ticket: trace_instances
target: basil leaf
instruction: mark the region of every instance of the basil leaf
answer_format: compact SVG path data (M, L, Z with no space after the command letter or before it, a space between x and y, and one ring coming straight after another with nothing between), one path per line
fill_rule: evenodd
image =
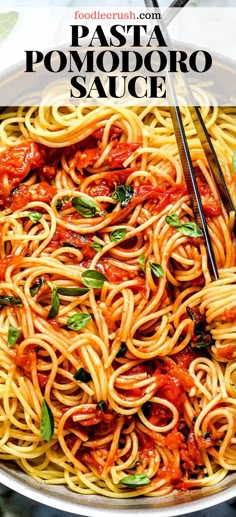
M43 285L45 281L43 277L39 277L41 278L36 279L35 283L33 285L30 289L30 293L33 298L36 294L37 294L39 290Z
M102 215L102 213L99 208L94 202L89 199L85 197L81 196L82 197L76 197L72 198L71 202L74 209L81 215L86 218L90 218L95 217L98 213L98 215Z
M69 329L77 331L82 329L83 328L90 322L92 318L91 318L90 314L85 313L81 313L79 314L75 314L70 317L67 321L67 326Z
M22 305L22 301L19 297L11 296L6 296L0 295L0 307L5 306L20 306Z
M34 346L33 351L37 353L41 348L42 347L38 345L38 346L35 347Z
M58 315L60 304L60 300L57 293L57 287L52 284L48 282L48 284L51 288L52 290L51 307L48 314L47 319L51 319L56 317Z
M62 208L63 204L61 200L59 199L57 200L55 205L58 212L60 212Z
M102 288L105 281L108 281L107 277L103 274L95 270L86 270L88 271L83 272L81 276L82 283L89 288Z
M65 296L81 296L87 293L89 290L88 288L80 287L60 287L56 286L57 292L62 295Z
M234 173L236 174L236 149L233 154L232 161L232 168Z
M203 433L203 438L206 439L210 438L211 437L211 433L207 432L204 434Z
M0 14L0 41L1 41L8 36L8 35L12 30L16 23L18 19L19 15L16 11L8 11L10 12L5 12Z
M92 378L89 372L88 372L81 367L74 375L74 379L82 382L87 383L91 381L92 379Z
M139 487L149 485L151 482L147 475L145 474L137 474L135 475L127 476L120 480L119 483L119 484L123 484L129 487Z
M179 228L178 226L178 231L183 234L187 236L194 237L201 237L203 236L203 232L202 231L196 224L192 222L187 222L189 223L183 223Z
M10 197L15 195L15 194L19 192L19 190L20 190L18 186L17 186L13 188L10 193Z
M154 275L158 278L163 278L165 274L163 267L160 264L149 262L149 264Z
M125 356L125 355L127 351L127 346L124 342L122 343L121 344L121 345L116 355L117 359L118 358Z
M37 223L42 217L42 214L36 211L32 212L29 212L27 215L28 219L29 217L30 219L33 223Z
M91 248L98 252L102 251L103 247L101 244L96 242L92 242L90 245L90 249Z
M186 311L189 317L192 321L196 321L196 315L195 311L190 308L192 307L187 306L186 309Z
M138 258L138 264L142 270L144 273L145 271L145 264L146 258L145 254L141 254Z
M199 338L195 343L194 341L194 346L198 348L206 348L204 347L212 346L214 344L214 340L211 338L210 334L206 334L202 333L201 334Z
M107 403L106 405L105 401L102 400L97 404L96 409L103 411L101 412L104 413L105 413L107 409Z
M165 222L169 225L173 227L178 227L182 224L181 223L178 216L175 212L172 211L169 216L166 216L165 218Z
M175 212L171 212L170 215L165 217L165 219L166 223L173 227L179 228L178 229L178 231L183 234L187 236L194 237L199 237L203 236L202 230L194 223L192 222L183 223L183 225L179 219L179 218Z
M8 347L11 348L14 346L18 339L21 333L21 331L11 326L9 326L8 331Z
M121 229L117 229L111 232L110 236L110 240L113 242L117 242L121 241L125 237L127 233L127 229L125 228L119 228Z
M40 437L45 439L48 443L50 441L54 433L54 418L52 412L45 399L43 397L42 410L40 424Z
M134 195L134 191L132 187L130 186L120 185L116 187L115 191L112 195L112 198L119 202L120 202L121 208L125 208Z
M62 245L64 247L70 247L72 248L79 249L79 247L69 242L63 242Z

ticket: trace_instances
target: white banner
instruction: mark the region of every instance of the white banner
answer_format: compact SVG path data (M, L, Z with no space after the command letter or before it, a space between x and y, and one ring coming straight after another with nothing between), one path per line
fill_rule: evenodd
M0 17L0 106L20 105L85 104L95 105L104 104L132 105L167 104L235 105L236 89L236 64L233 58L236 50L235 28L236 24L236 8L186 8L178 10L170 9L165 13L155 10L127 8L93 9L86 7L81 8L16 8L11 11L1 11ZM176 93L176 97L169 94L169 85L170 81ZM167 23L170 41L164 27ZM189 96L189 85L192 91Z

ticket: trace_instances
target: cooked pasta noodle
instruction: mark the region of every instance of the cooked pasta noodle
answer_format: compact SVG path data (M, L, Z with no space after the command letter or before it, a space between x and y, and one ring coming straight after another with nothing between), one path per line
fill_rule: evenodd
M187 109L181 109L219 274L219 281L211 281L204 241L194 221L168 109L152 107L54 107L7 108L0 116L1 243L0 253L0 459L14 462L36 481L48 484L66 484L71 490L84 494L94 493L119 498L168 494L173 490L214 485L223 479L229 471L236 470L236 291L236 248L232 232L234 217L228 216L222 205ZM202 116L214 143L231 196L236 203L236 179L232 167L232 155L236 148L236 117L218 107L204 107Z

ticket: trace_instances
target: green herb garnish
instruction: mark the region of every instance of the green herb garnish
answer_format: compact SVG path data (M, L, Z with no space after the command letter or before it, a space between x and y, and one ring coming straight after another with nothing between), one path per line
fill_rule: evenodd
M151 481L146 474L137 474L135 475L127 476L120 480L119 483L119 484L123 484L129 487L140 487L148 485L152 482Z
M100 243L96 242L92 242L90 245L90 249L91 248L98 252L102 251L103 247Z
M97 215L103 215L100 209L94 202L89 199L85 197L81 196L82 197L73 197L71 201L73 208L82 216L86 218L92 218L96 216Z
M14 346L18 339L21 333L21 331L11 326L9 326L8 331L8 347L11 348Z
M107 277L103 274L95 270L88 270L84 272L83 272L81 276L82 283L87 287L90 288L102 288L105 281L108 281Z
M59 297L57 293L57 287L51 283L48 282L48 284L52 290L51 305L47 318L50 319L55 318L58 314L60 306L60 301Z
M52 412L45 399L43 399L40 426L40 437L45 439L48 443L50 441L53 435L54 431L54 418Z
M146 258L145 254L141 254L138 258L138 264L142 271L145 272L145 264Z
M175 212L171 212L170 215L165 217L165 220L167 224L173 227L179 227L181 224L180 220L178 216Z
M175 212L171 212L170 215L165 217L165 220L167 224L178 229L179 232L187 236L194 237L202 237L203 235L202 231L196 224L192 222L182 223L181 222L178 216Z
M106 405L105 401L101 400L97 405L96 407L97 409L103 411L101 412L105 413L107 409L107 403Z
M55 204L56 208L57 211L60 212L62 208L63 204L61 200L59 199L58 199Z
M38 222L42 217L42 214L36 211L32 212L29 212L27 215L27 216L34 224Z
M203 438L206 439L210 438L211 434L212 433L206 432L207 433L203 434Z
M5 306L21 306L22 304L22 300L18 297L12 296L8 296L0 295L0 307Z
M127 345L125 343L121 343L121 345L116 355L117 359L118 358L125 356L125 355L127 351Z
M195 237L202 237L203 235L202 231L196 224L192 222L187 222L189 223L183 223L179 228L178 226L178 231L186 236Z
M120 185L116 187L115 191L112 195L112 198L119 202L120 202L121 208L125 208L134 195L134 191L132 187L130 186Z
M90 314L85 313L81 313L79 314L75 314L70 317L67 321L67 327L72 330L78 331L82 329L90 322L92 318L91 318Z
M235 174L236 174L236 149L233 154L232 161L232 169Z
M160 264L149 262L150 267L153 274L158 278L163 278L165 274L163 267Z
M87 383L91 381L92 379L92 378L89 372L88 372L83 368L82 367L73 375L74 379L80 381L84 383Z
M64 247L68 247L72 248L79 249L79 247L69 242L63 242L62 245Z
M82 296L88 292L89 290L88 288L80 287L64 287L54 286L59 294L63 295L64 296Z
M16 23L18 19L19 15L16 11L10 11L6 12L0 13L0 41L1 41L8 36L8 35L12 30Z
M45 281L43 277L39 277L41 278L36 279L35 283L33 285L30 289L30 293L33 298L36 294L37 294L39 290L43 285Z
M125 237L127 233L127 229L125 228L119 228L121 229L117 229L111 232L110 236L110 240L113 242L117 242L121 241Z
M10 197L13 196L20 191L19 187L17 186L13 188L10 193Z
M199 338L194 342L194 346L198 348L204 348L210 346L211 346L214 344L214 340L211 337L209 333L207 334L206 334L203 332L197 335L199 335Z

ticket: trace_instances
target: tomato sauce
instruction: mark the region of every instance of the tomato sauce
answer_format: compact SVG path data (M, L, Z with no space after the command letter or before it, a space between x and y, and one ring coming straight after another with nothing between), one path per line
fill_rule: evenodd
M36 188L36 199L39 201L44 202L49 204L50 202L57 192L57 188L48 184L49 183L43 182L39 182Z
M226 321L236 321L236 305L232 305L234 306L226 307L223 314L223 319Z
M214 197L212 192L209 186L203 179L198 177L197 182L199 190L201 197L203 208L205 215L211 218L217 216L221 215L222 212L219 200Z
M155 478L159 480L161 479L165 479L166 483L171 483L172 485L176 485L182 478L182 474L181 470L178 465L178 464L175 463L170 461L167 465L165 465L158 470L157 478Z
M38 380L40 387L44 389L46 387L48 380L48 375L42 373L38 373Z
M234 359L236 356L236 345L234 344L229 344L231 345L227 345L221 348L217 349L217 355L223 358L230 360Z
M145 404L144 403L143 410L146 418L154 425L159 427L163 427L169 423L172 419L172 413L169 408L168 408L162 404L158 403L149 403L149 402ZM159 393L155 395L159 396Z
M185 439L183 434L176 429L175 429L170 432L167 435L164 440L164 445L173 450L175 449L179 449L184 441Z
M103 470L103 466L99 464L95 457L94 458L93 452L88 447L86 450L82 448L76 453L76 459L77 459L83 463L94 466L96 469L98 474L101 475Z
M183 412L183 408L186 397L186 393L194 386L194 381L185 368L182 368L178 365L171 361L170 365L164 365L162 369L166 372L163 379L161 376L161 387L157 389L156 395L172 403L176 407L180 414ZM159 374L159 369L157 369L157 379Z
M97 252L90 247L92 240L93 234L89 234L89 236L79 234L70 230L68 230L61 228L63 229L57 229L51 240L50 244L50 248L55 249L59 247L63 246L63 244L68 243L77 247L82 253L84 258L88 259L92 259Z
M98 262L96 266L96 269L101 272L107 277L109 282L115 282L113 283L125 281L123 280L128 280L128 272L125 271L110 263L108 259L103 259Z
M7 174L9 178L16 178L19 180L23 179L32 169L36 169L42 166L45 162L45 152L41 146L36 143L31 141L27 141L19 144L7 150L3 151L0 155L0 178L5 174Z
M172 358L178 365L182 368L188 369L192 361L198 357L200 357L202 354L189 346L188 346L181 351L173 355Z
M121 129L113 125L110 128L108 136L108 139L109 141L119 137L121 134ZM101 141L103 137L105 128L103 127L101 128L100 128L94 132L93 132L91 136L96 140Z
M115 415L108 410L104 412L99 409L91 407L87 407L85 406L74 412L68 419L66 423L66 427L74 428L78 425L82 427L88 427L92 425L92 426L100 423L101 422L105 422L103 423L109 424L113 422L115 418ZM81 414L89 416L86 420L81 420L77 422L74 422L73 417L77 415L83 415ZM65 410L62 410L62 413L66 412L69 408L65 408ZM94 414L96 415L90 418L89 415Z
M87 188L86 193L92 197L103 196L110 196L112 192L111 188L108 185L106 181L107 180L100 180L102 181L98 184L92 184Z
M203 455L195 438L193 430L191 430L185 443L182 443L180 449L180 456L181 460L183 463L183 468L188 471L193 472L194 470L195 465L204 465Z
M10 205L10 208L13 213L26 205L33 200L33 196L29 189L30 188L26 185L22 184L23 185L19 185L19 186L15 192L11 197L12 201Z
M20 181L28 175L31 170L38 169L44 165L45 161L45 151L41 146L31 141L27 141L2 152L0 155L0 185L1 195L4 197L8 196L13 188L20 183ZM2 183L4 177L8 179L8 187L4 187L3 183Z
M23 207L28 203L32 201L38 201L43 202L49 204L54 196L57 192L57 189L45 182L41 182L37 184L35 191L30 185L20 184L13 193L14 194L10 195L5 204L9 204L12 212L16 211Z
M140 144L122 143L118 143L114 139L114 144L112 148L104 160L103 165L105 166L109 165L110 169L118 169L122 167L125 160L138 148ZM78 151L75 155L75 162L77 168L85 168L89 166L93 166L95 162L99 159L101 155L101 151L97 146L92 148L87 148L82 151Z
M148 434L144 433L138 429L136 431L138 438L139 449L141 452L143 456L145 456L149 455L150 451L153 451L155 446L155 442L153 437Z
M104 133L105 127L103 127L96 130L90 135L84 139L69 147L64 151L71 156L75 154L78 150L82 150L84 151L86 149L98 147L98 143L102 140ZM109 132L108 137L108 142L115 139L119 138L121 134L121 130L117 127L113 125L112 125Z
M17 353L17 355L15 361L16 366L18 366L21 370L23 374L24 375L30 378L32 377L32 370L35 360L35 355L34 346L30 345L25 348L25 349L24 353L20 354Z
M6 271L10 266L19 264L22 260L22 257L18 256L15 256L9 255L0 260L0 281L3 281L5 277Z
M170 204L174 203L180 199L187 194L187 189L184 185L179 185L172 187L166 188L166 186L155 186L151 184L143 184L145 185L134 186L134 197L132 198L130 203L135 206L149 200L154 208L156 203L157 210L160 211Z

